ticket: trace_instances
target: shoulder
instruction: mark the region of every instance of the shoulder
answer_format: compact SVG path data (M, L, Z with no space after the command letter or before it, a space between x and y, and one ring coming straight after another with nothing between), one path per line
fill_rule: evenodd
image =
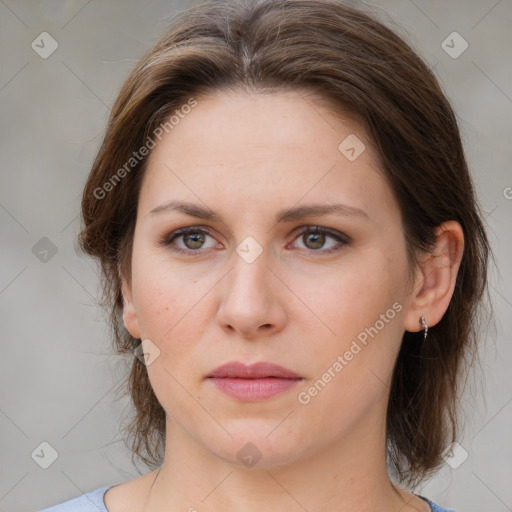
M427 501L430 506L432 512L457 512L453 509L447 509L435 503L431 500L427 498L420 496L418 497L420 497L426 501Z
M103 487L83 495L39 511L40 512L108 512L105 506L103 498L109 487Z

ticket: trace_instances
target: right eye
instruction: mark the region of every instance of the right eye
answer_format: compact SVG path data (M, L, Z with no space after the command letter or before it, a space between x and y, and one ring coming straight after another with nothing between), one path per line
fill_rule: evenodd
M199 252L199 249L209 249L214 247L217 243L210 234L210 230L204 228L192 227L187 227L176 230L167 235L160 241L160 245L169 248L173 251L181 254L194 255ZM204 244L208 237L213 241L209 247L205 247ZM181 241L181 245L176 243L176 239Z

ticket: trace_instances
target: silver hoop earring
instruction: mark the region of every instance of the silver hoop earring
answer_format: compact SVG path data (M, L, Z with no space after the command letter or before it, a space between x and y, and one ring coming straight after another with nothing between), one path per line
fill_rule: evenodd
M426 340L428 332L428 326L426 322L425 317L422 316L420 320L424 331L424 340Z

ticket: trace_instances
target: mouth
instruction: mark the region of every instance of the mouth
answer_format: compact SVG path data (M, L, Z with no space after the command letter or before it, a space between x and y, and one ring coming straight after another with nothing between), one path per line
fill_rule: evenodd
M304 378L290 370L276 364L265 362L261 362L250 365L246 365L240 362L231 362L220 366L207 376L207 380L213 384L216 389L233 398L243 401L259 401L268 399L292 388Z

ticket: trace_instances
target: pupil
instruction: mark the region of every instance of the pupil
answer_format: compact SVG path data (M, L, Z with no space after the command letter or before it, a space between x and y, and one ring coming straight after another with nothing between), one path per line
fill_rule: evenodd
M309 233L305 235L307 237L305 241L305 245L313 249L317 249L322 247L325 241L325 235L320 233ZM312 248L308 243L307 239L312 240L313 244Z
M204 242L204 234L200 233L187 233L184 237L184 241L188 248L199 248ZM191 240L191 246L189 243Z

